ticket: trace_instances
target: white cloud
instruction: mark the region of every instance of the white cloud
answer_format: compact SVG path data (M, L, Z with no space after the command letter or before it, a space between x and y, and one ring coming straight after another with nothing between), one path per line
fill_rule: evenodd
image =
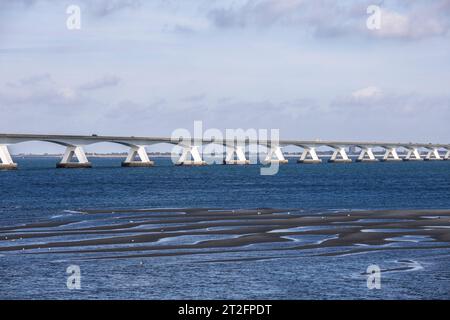
M7 82L4 88L0 88L0 102L5 105L16 105L29 106L44 105L47 107L55 105L59 106L78 102L75 90L67 86L57 85L52 78L51 75L46 73L47 74L39 74L20 79L15 82Z
M98 0L92 1L88 0L84 0L85 4L95 15L100 16L106 16L125 9L138 9L142 5L140 0Z
M0 103L5 107L13 108L18 111L17 106L24 109L29 108L47 110L51 110L55 107L59 109L66 106L78 106L87 105L94 98L86 94L96 90L117 85L120 79L115 76L105 76L85 83L77 87L69 84L64 84L59 81L54 80L48 72L43 74L38 74L23 78L16 81L10 81L5 84L4 87L0 87Z
M360 116L373 122L377 118L385 118L388 114L390 118L402 122L407 118L430 123L444 117L450 116L450 96L446 95L435 95L431 96L415 93L396 92L392 90L384 92L376 86L371 86L354 91L348 97L339 97L330 102L330 112L344 114L349 120L356 121Z
M88 12L94 15L101 17L107 16L116 12L126 9L135 9L139 8L142 4L140 0L94 0L96 1L88 0L78 0L81 1ZM27 8L31 8L38 4L46 4L55 5L56 1L50 0L0 0L0 10ZM62 0L64 1L60 1L64 5L77 4L78 1Z
M89 91L101 89L107 87L116 86L120 83L120 78L114 75L105 75L102 77L83 84L78 87L81 90L85 90Z
M38 74L28 77L20 79L18 82L7 82L7 86L14 88L25 86L35 85L39 84L52 82L51 76L48 72L43 74Z
M67 100L74 99L76 97L76 93L73 89L68 87L63 87L65 88L61 88L58 92L59 95L65 99L69 99Z
M411 22L408 16L400 14L399 13L387 10L381 10L381 26L378 32L381 36L403 37L409 35L411 27Z
M364 88L354 91L351 95L353 98L358 99L367 99L371 98L380 97L382 94L382 90L375 86L370 86L365 88Z
M223 28L238 27L268 28L273 26L296 27L301 31L306 30L319 37L355 36L409 39L413 39L448 35L450 28L450 0L445 0L425 1L426 0L408 1L397 0L379 1L369 0L342 2L327 0L314 1L294 0L283 1L279 0L248 0L239 5L216 7L211 9L209 16L217 27ZM365 21L368 17L366 10L369 5L378 4L381 9L381 30L370 30L365 27Z
M404 13L401 13L386 9L382 9L381 14L381 28L372 32L379 37L392 38L415 39L436 36L444 36L448 34L450 28L448 12L446 15L439 11L438 6L434 10L429 8L420 8L412 9Z

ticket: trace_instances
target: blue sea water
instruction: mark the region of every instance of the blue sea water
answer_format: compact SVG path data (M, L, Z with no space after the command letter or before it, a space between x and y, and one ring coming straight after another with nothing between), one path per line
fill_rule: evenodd
M289 164L280 166L279 172L272 176L262 176L258 165L245 166L217 165L194 167L174 166L168 158L156 158L154 168L120 168L121 159L105 158L93 158L93 169L55 170L56 158L16 159L20 170L0 172L0 220L2 224L15 223L20 219L40 218L61 213L66 210L109 208L169 207L174 208L194 207L249 208L271 207L277 208L332 209L389 209L450 208L450 161L435 162L371 163L299 165L292 158Z
M153 168L120 168L121 159L94 158L92 169L55 169L56 158L17 158L19 169L15 171L0 171L0 227L79 215L78 211L86 209L139 208L298 208L308 211L326 211L356 209L450 209L450 161L387 163L365 163L304 165L296 164L295 159L280 167L278 174L271 176L260 175L260 165L232 166L215 165L198 167L175 167L168 158L156 158ZM198 256L90 261L76 262L82 266L83 282L82 290L68 290L66 286L66 267L72 261L43 254L37 255L0 254L0 298L24 298L31 299L48 298L65 299L92 298L153 299L215 298L306 299L316 298L335 299L361 298L402 299L450 299L450 252L444 249L427 251L381 252L341 257L313 257L294 252L279 258L233 262L217 262L203 263ZM421 266L413 271L389 272L383 275L383 286L381 290L367 290L365 277L361 275L369 264L376 263L387 269L402 265L399 260L413 261Z

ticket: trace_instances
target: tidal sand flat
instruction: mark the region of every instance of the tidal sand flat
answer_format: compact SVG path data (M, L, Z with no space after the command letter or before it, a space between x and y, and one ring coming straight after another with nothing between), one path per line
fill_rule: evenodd
M268 208L232 210L220 209L194 208L195 209L141 209L83 210L57 221L49 220L0 228L0 253L21 254L25 260L29 254L72 255L74 259L119 259L144 258L179 255L202 255L206 261L213 259L215 254L225 252L230 253L237 252L236 260L245 259L242 255L246 252L262 252L261 259L266 259L280 256L280 252L289 251L305 251L312 255L340 255L373 251L414 250L438 248L450 249L450 210L382 210L376 211L306 212L297 209L285 210Z

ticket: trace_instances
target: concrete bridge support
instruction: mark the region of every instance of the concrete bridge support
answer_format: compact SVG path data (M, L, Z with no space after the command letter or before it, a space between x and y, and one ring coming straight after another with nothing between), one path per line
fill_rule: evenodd
M83 149L81 146L67 146L61 162L57 163L56 167L59 168L91 168L92 166L93 165L89 162ZM73 161L73 160L74 155L77 160L77 162Z
M315 147L304 147L303 152L299 160L297 160L297 163L310 164L315 164L320 163L323 161L317 155Z
M248 164L251 162L245 158L245 150L243 146L237 146L235 147L227 147L227 151L225 160L224 160L223 164L236 164L243 165Z
M437 148L432 148L434 149L430 149L426 156L424 160L428 161L435 160L444 160L441 157Z
M131 146L128 154L126 160L121 163L122 167L150 167L154 165L154 162L149 159L148 155L144 146Z
M288 163L288 162L287 158L286 160L281 150L281 147L277 146L271 146L270 149L263 162L264 164L275 163L284 164Z
M335 150L332 156L328 161L328 162L333 163L349 163L353 161L348 157L344 147L338 146L340 147L332 147L336 149Z
M386 151L381 161L402 161L402 160L398 155L396 148L388 148L386 147L385 149Z
M195 166L206 165L206 162L202 160L202 158L198 148L198 146L184 146L183 149L182 154L180 158L177 162L176 165L182 165Z
M408 149L408 152L406 156L403 160L406 161L422 161L423 159L423 157L422 159L418 150L418 148L410 148L412 149Z
M356 160L358 162L376 162L379 160L374 156L373 152L372 147L363 147L360 154Z
M8 169L9 170L13 169L17 169L17 164L13 162L12 158L6 145L0 145L0 170L4 170Z

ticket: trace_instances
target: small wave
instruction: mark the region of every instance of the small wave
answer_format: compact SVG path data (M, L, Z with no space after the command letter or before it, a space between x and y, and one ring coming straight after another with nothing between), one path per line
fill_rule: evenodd
M281 229L274 229L266 232L269 233L285 233L300 232L304 232L322 230L327 230L341 228L350 228L353 226L340 226L328 225L325 225L321 226L302 226L289 228Z
M398 260L395 262L399 263L404 264L409 268L404 270L399 270L402 271L407 271L405 272L414 271L423 270L424 268L420 262L413 260Z
M419 218L432 219L438 219L445 218L445 216L422 216Z
M353 211L351 209L341 208L332 208L324 210L324 212L334 213L340 213L349 212ZM319 212L319 214L322 214L323 212Z
M319 245L329 240L338 239L338 235L337 235L330 237L322 235L304 236L306 235L290 235L288 236L281 236L280 238L286 239L295 242L307 243L311 244L315 244ZM318 238L323 238L318 240L317 241Z
M450 226L424 226L427 228L437 228L440 229L438 228L449 229L450 227Z
M384 218L380 218L378 219L359 219L354 222L371 223L379 223L388 222L392 223L401 222L411 222L415 220L407 219L398 219Z
M388 228L382 228L380 229L361 229L361 232L368 233L393 233L397 232L401 233L406 232L416 232L421 230L419 229L414 229Z
M49 218L54 219L65 217L72 216L72 214L61 214L57 215L54 215Z
M420 262L414 260L402 259L403 260L398 260L394 261L395 263L403 265L404 266L390 268L382 269L381 270L381 274L386 273L407 272L423 270L424 268ZM369 275L367 273L367 272L363 272L359 275L365 276Z
M86 212L74 210L63 210L63 212L73 214L85 214Z
M430 236L414 235L403 235L401 236L388 238L384 239L388 241L406 242L410 242L417 243L425 241L433 241L433 240Z
M334 236L326 238L327 239L323 239L321 240L316 242L317 244L321 244L329 240L338 239L339 237L339 235L334 235Z

